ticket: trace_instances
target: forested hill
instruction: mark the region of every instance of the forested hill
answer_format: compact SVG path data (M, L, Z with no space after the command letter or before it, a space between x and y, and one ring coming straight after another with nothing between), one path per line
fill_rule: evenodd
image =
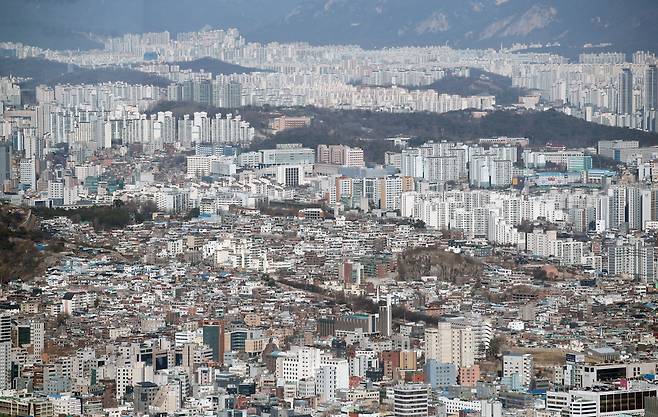
M32 88L37 85L42 84L53 86L59 84L94 84L106 82L116 82L120 81L132 84L137 84L163 86L170 84L169 80L156 75L126 68L108 67L89 69L54 61L37 58L1 58L0 63L0 76L13 76L31 79L21 85L25 88Z
M171 111L178 117L198 111L205 111L211 115L219 112L239 114L259 130L266 130L270 119L279 115L308 116L313 119L309 127L284 131L255 143L252 149L266 149L280 143L299 143L313 148L320 144L344 144L363 147L367 161L377 163L383 162L384 151L394 150L390 142L382 139L398 136L411 137L417 142L433 139L443 139L453 141L465 141L494 136L527 137L533 146L549 143L562 144L572 147L595 146L598 140L615 139L629 139L638 140L644 145L658 145L658 134L595 124L554 111L494 111L483 117L474 117L471 111L452 112L443 114L429 113L397 113L345 110L335 110L310 107L282 108L268 107L250 107L238 109L220 109L189 102L162 102L152 108L149 112Z
M448 136L452 135L465 138L473 138L499 136L509 136L528 137L533 145L540 145L548 143L561 144L575 148L596 145L597 141L614 139L639 140L642 145L658 145L658 134L625 128L605 126L569 116L557 111L531 111L519 113L512 111L496 111L481 119L472 118L468 113L457 112L443 115L441 125Z
M511 78L474 68L470 68L470 73L468 77L463 77L452 74L447 75L445 78L438 80L426 87L422 87L422 89L432 89L440 93L461 95L465 96L474 95L494 95L496 98L496 103L503 105L517 103L519 96L528 93L525 89L514 87Z
M45 242L45 237L39 227L38 220L29 209L10 206L4 203L0 203L0 286L16 279L28 280L41 271L46 254L38 250L36 244Z
M644 145L658 145L658 134L595 124L554 111L534 112L495 111L484 117L474 117L472 112L466 111L441 114L429 113L395 113L356 111L337 111L313 108L286 109L281 112L292 115L308 115L314 118L310 127L281 132L269 139L258 144L259 148L271 147L278 143L298 142L310 147L314 147L321 143L333 144L351 144L363 147L367 161L382 163L385 150L391 150L390 143L381 139L391 137L402 136L415 138L415 143L431 139L443 139L451 141L465 141L488 137L504 136L529 138L532 145L540 145L548 143L561 144L571 147L579 147L594 146L599 140L614 139L631 139L638 140Z

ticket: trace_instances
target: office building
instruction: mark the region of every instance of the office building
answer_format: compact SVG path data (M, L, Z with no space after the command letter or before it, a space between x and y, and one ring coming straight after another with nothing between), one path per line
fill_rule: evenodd
M443 389L452 386L457 385L457 367L451 363L441 363L434 359L430 359L425 362L423 369L425 377L425 382L430 385L432 389Z
M266 166L285 165L310 165L314 163L315 159L315 153L313 149L305 148L298 144L280 144L274 149L260 150L262 164Z
M203 343L212 349L212 359L218 363L223 364L224 360L224 349L225 325L222 320L215 320L211 321L205 321L202 327Z
M135 384L133 391L133 405L137 413L142 414L149 414L149 407L153 404L157 394L158 390L158 385L152 382L139 382Z
M6 397L4 398L0 398L0 414L4 416L13 417L31 416L34 417L51 417L55 416L53 403L46 398L32 397L19 398L13 397Z
M360 148L343 145L322 145L324 144L318 146L316 156L318 164L319 163L355 167L360 167L365 166L363 150Z
M228 108L234 108L242 106L242 87L239 82L231 81L225 87L223 93L223 101L222 106Z
M421 384L409 384L405 385L398 385L393 389L394 395L394 417L424 417L428 416L428 386Z
M623 415L640 415L644 414L647 401L657 397L657 388L649 386L627 389L610 386L602 386L595 390L570 390L566 392L558 392L548 391L546 395L546 410L550 412L556 412L568 417L609 417Z
M658 417L658 397L647 397L644 402L645 408L645 417Z
M309 126L311 122L311 118L304 116L299 117L285 116L281 116L273 119L270 126L274 132L279 132L291 129L301 128Z
M503 413L503 408L501 402L490 399L491 400L480 400L481 405L481 409L480 414L481 417L502 417Z
M277 183L284 185L287 187L296 187L305 183L305 175L304 166L300 165L277 165L276 168L276 179Z
M349 365L347 359L339 359L323 356L321 359L321 364L316 373L316 389L321 401L331 402L336 400L336 390L345 390L349 388Z
M321 354L320 350L315 348L294 346L288 352L276 358L276 376L279 380L294 382L316 376L316 371L321 367Z
M11 164L12 158L12 147L10 141L0 141L0 192L5 182L11 180L12 168Z
M360 285L364 274L364 267L361 263L357 262L348 261L344 261L339 265L338 274L338 278L343 284L345 288L349 288L354 285Z
M636 153L639 147L639 141L606 140L606 141L598 141L598 154L607 158L613 159L616 161L626 162Z
M34 160L30 159L22 159L19 164L19 176L21 184L28 188L34 188L36 185L37 176L36 173L36 165Z
M170 213L186 213L189 208L189 192L181 189L170 188L168 189L163 189L156 194L156 203L159 210Z
M6 390L12 388L11 379L12 366L11 355L12 341L11 316L5 312L0 315L0 389Z

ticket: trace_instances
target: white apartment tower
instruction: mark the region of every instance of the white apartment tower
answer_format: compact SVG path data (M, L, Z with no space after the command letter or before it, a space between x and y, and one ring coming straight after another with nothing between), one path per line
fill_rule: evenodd
M441 322L434 328L427 328L425 331L425 360L434 359L441 363L450 363L460 367L471 367L474 363L475 348L472 328L457 323Z
M305 378L314 377L317 369L320 367L321 353L318 349L306 347L293 347L286 356L278 357L276 363L276 374L277 378L287 381L298 381Z
M534 366L532 354L509 353L504 355L503 356L503 377L513 377L514 375L518 375L521 384L525 387L529 387L532 381L534 374Z

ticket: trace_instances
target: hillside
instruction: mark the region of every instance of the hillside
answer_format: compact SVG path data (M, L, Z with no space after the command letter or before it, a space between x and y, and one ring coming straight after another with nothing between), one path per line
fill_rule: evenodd
M528 92L527 91L513 86L511 78L492 73L471 67L469 77L462 77L452 74L448 75L442 79L436 81L423 89L432 89L440 93L461 95L465 96L472 95L494 95L496 98L496 103L503 105L518 103L518 97Z
M122 81L131 84L150 84L163 87L171 83L167 80L159 76L125 68L103 68L89 69L50 60L35 58L20 59L16 58L2 58L0 62L0 76L14 76L31 79L22 83L21 88L30 89L40 84L52 86L59 84L91 84Z
M17 279L28 280L42 271L46 255L37 249L36 244L47 241L46 237L40 230L38 220L29 209L19 208L0 203L0 285Z
M36 216L43 219L51 219L55 217L66 217L70 219L75 223L89 223L97 230L105 230L120 229L132 224L141 223L151 218L152 214L158 210L154 203L148 202L139 205L134 203L124 204L121 200L117 200L113 206L96 206L82 207L74 209L54 208L34 208L33 211Z
M312 121L309 127L284 131L252 144L252 150L271 148L280 143L300 143L313 149L319 144L343 144L362 147L367 161L373 163L383 163L384 152L396 150L391 143L382 139L392 137L401 136L414 138L414 144L431 139L443 139L453 141L465 141L494 136L529 137L533 146L549 143L563 144L572 147L594 146L598 140L613 139L637 139L644 145L658 145L658 134L594 124L555 111L533 112L495 111L482 118L475 118L469 111L440 114L432 113L392 113L325 109L310 107L293 108L251 107L236 109L221 109L190 102L165 102L153 106L148 112L171 111L176 117L204 110L210 115L231 113L240 115L259 131L265 131L271 118L281 115L297 116L304 115L312 117Z
M79 251L81 243L78 239L63 240L55 237L45 229L42 229L42 221L58 217L67 217L74 223L88 223L97 230L108 230L124 228L128 225L142 222L150 219L157 208L154 203L135 204L118 202L111 206L92 206L73 209L34 207L27 208L13 206L0 201L0 285L17 280L27 281L44 273L45 270L60 258L62 252L66 250Z
M381 163L387 150L392 150L391 143L380 139L391 137L404 136L415 138L414 143L419 143L431 139L443 139L453 141L464 141L493 136L528 137L534 146L549 143L563 144L572 147L594 146L598 140L613 139L637 139L644 145L658 145L658 135L641 131L605 126L587 122L555 111L532 112L497 111L481 118L475 118L469 111L440 114L428 113L392 113L357 111L337 111L313 108L283 109L282 113L293 115L305 114L313 117L311 127L280 132L271 138L256 144L255 148L264 148L271 147L278 143L298 142L310 147L314 147L321 143L334 144L346 144L363 147L366 159L370 162Z
M473 278L478 276L482 273L483 265L472 258L463 256L434 247L426 248L414 248L406 250L398 256L398 279L405 280L415 281L424 276L436 276L438 280L454 282L461 280L468 281L468 278Z

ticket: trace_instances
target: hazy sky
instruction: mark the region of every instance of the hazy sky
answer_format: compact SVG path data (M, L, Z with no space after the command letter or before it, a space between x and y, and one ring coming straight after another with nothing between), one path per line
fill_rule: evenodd
M205 26L220 27L237 27L251 41L282 41L301 40L316 43L354 43L370 47L402 45L448 44L458 47L487 47L516 42L558 42L571 47L578 47L585 43L612 43L617 49L658 49L658 0L542 0L218 0L3 0L0 16L0 38L55 48L82 48L95 46L81 33L92 32L104 35L117 35L128 32L161 31L179 32L197 30Z

